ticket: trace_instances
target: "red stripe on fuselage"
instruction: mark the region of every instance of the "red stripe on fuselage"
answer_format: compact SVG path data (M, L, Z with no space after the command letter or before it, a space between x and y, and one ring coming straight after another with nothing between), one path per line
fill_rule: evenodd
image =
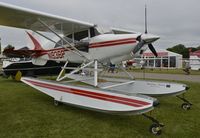
M113 40L101 42L93 43L90 44L90 48L96 48L103 47L112 46L121 45L125 44L136 43L136 39L134 38L125 38L127 39L123 39Z
M90 49L95 48L109 47L112 46L122 46L126 44L133 44L137 42L135 38L126 38L128 39L123 39L108 41L101 42L95 43L91 43L89 46L89 48L92 48ZM48 52L60 50L64 49L65 51L69 51L68 49L62 48L55 48L57 49L43 50L36 53L38 54L35 54L35 57L44 56L42 55L48 54L50 53ZM73 50L73 49L69 47L69 49Z
M58 86L50 84L49 84L38 82L27 80L24 81L28 81L28 82L40 87L48 88L54 90L60 91L63 92L70 93L83 96L101 100L113 102L127 105L137 107L141 107L146 105L150 105L151 104L143 101L142 101L126 98L110 95L98 93L90 91L81 90L77 89L64 87L62 86Z
M137 42L136 41L136 39L134 38L129 38L127 39L122 39L109 41L105 41L96 43L92 43L90 44L90 48L100 47L101 46L105 46L106 47L107 46L124 44L133 43ZM41 51L42 53L46 53L51 51L62 50L60 49L65 49L65 51L70 51L64 48L54 48L56 49L42 50ZM72 50L74 50L70 48L72 47L68 47Z
M133 40L136 41L136 38L127 38L125 39L120 39L107 41L100 42L92 43L92 45L94 45L103 44L116 42L125 41Z
M137 42L134 40L130 40L128 41L122 41L110 43L103 44L93 45L94 44L90 45L90 48L97 48L104 47L115 46L129 44L133 44Z

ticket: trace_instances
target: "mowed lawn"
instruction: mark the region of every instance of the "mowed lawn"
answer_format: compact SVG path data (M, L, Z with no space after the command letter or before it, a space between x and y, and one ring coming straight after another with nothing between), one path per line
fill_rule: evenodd
M142 70L139 68L132 68L128 69L128 71L133 72L140 72L153 73L168 74L184 74L186 73L182 70L184 69L148 69L148 68L144 70ZM198 70L190 70L190 75L200 75L200 71Z
M24 138L34 137L41 138L39 137L49 138L89 138L87 137L96 138L120 138L151 137L155 137L148 130L152 122L141 116L116 116L95 112L77 108L66 105L62 105L57 107L54 106L52 98L20 82L16 82L10 79L6 79L0 78L0 138ZM182 101L181 101L174 97L162 98L160 99L161 105L154 110L151 114L152 115L165 124L162 135L158 137L175 137L173 138L182 137L190 137L192 138L200 136L200 130L199 132L200 122L200 83L196 83L184 82L191 87L186 96L194 105L190 111L183 111L180 107Z

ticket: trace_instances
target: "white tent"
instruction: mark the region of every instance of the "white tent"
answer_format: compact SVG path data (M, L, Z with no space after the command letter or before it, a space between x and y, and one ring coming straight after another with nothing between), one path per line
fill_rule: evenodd
M146 62L145 64L147 68L182 68L182 58L183 56L179 54L165 50L166 49L156 49L157 53L158 53L158 57L155 57L153 53L148 49L149 50L146 50L143 54L143 56Z

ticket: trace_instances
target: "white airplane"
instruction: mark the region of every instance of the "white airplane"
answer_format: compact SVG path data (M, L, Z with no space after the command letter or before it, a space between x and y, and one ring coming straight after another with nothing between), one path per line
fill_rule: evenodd
M157 135L161 134L161 130L163 125L153 118L143 113L151 111L157 103L157 99L139 94L162 96L160 95L175 95L184 93L187 88L184 84L165 83L130 80L130 81L119 79L113 79L109 81L112 78L100 78L98 73L102 70L97 68L100 66L104 67L104 66L110 63L115 64L125 60L130 59L142 49L146 44L157 57L157 54L152 44L154 42L160 38L158 36L147 33L147 24L145 21L145 33L136 33L120 29L111 29L113 32L102 32L100 28L97 25L76 20L49 14L28 9L0 2L0 25L26 29L31 30L42 36L52 42L59 46L57 48L49 49L45 49L41 47L40 43L29 34L32 41L35 46L34 50L22 51L18 51L13 49L9 49L4 54L15 53L13 54L23 53L31 55L33 59L32 62L37 65L42 65L46 64L47 60L65 61L66 63L56 80L59 81L69 78L93 85L85 87L69 84L73 81L64 82L66 84L44 80L40 80L33 78L29 78L21 77L23 82L40 91L54 98L55 104L56 105L61 102L97 111L116 114L142 114L146 117L154 122L150 129L153 134ZM68 62L83 63L81 67L73 70L72 72L63 76L63 73L68 63ZM88 76L75 74L78 72L87 68L88 67L93 67L92 71L94 75ZM56 35L61 41L56 42L42 33L43 32L50 32ZM187 101L187 106L191 105ZM133 77L127 73L131 78Z

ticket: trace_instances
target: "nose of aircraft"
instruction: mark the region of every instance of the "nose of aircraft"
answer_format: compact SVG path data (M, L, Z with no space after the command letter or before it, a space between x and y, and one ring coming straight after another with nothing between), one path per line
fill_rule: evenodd
M149 44L154 42L159 39L160 39L160 37L152 34L143 34L141 37L143 41L144 39L145 43Z

